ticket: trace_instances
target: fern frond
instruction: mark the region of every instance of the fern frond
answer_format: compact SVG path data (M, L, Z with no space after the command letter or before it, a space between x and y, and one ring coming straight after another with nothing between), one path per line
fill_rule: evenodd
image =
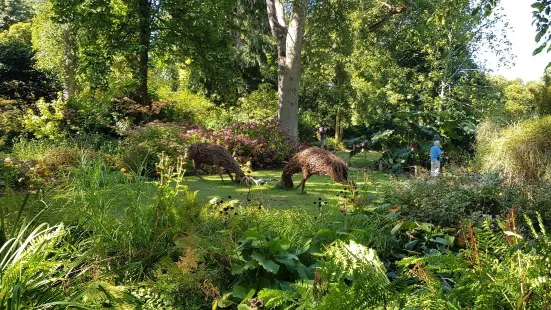
M71 266L72 254L67 247L61 246L63 239L68 233L62 224L50 227L46 223L38 226L28 234L26 234L28 225L19 231L17 236L7 241L0 250L0 280L2 284L0 288L0 299L2 308L8 303L18 299L23 302L22 307L38 307L42 305L63 300L64 293L61 285L55 285L64 281L65 277Z
M264 289L258 293L258 298L262 299L264 300L264 304L267 309L272 309L284 306L286 307L297 306L295 299L298 294L294 291L289 291L273 289Z

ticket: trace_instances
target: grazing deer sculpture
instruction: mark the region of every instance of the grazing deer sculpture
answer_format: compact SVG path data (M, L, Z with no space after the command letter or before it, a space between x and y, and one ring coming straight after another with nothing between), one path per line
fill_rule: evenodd
M345 162L334 154L317 147L311 147L296 154L287 164L284 168L280 182L278 183L278 187L283 188L293 188L292 175L301 171L303 174L303 179L296 188L302 187L302 193L304 190L306 181L313 175L328 175L336 182L344 184L348 184L348 168Z
M203 164L218 167L222 167L225 172L229 175L231 180L235 182L240 183L243 178L245 178L245 175L237 161L233 157L229 151L222 146L211 143L200 143L189 145L186 152L185 158L193 160L195 169L200 170ZM236 176L234 181L234 179L231 173L235 173ZM222 174L220 174L220 175L222 179Z

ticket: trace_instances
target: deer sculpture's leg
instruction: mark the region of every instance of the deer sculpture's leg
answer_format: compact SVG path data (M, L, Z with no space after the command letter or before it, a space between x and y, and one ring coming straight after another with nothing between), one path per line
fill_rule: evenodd
M233 183L234 182L235 182L233 177L231 173L228 169L225 169L226 172L229 176Z
M302 193L304 193L305 184L307 180L311 175L310 173L303 171L303 179L299 184L297 187L298 188L302 186Z
M198 161L194 160L194 167L197 173L197 177L201 179L202 180L203 180L202 176L198 173L204 173L205 172L201 170L201 163Z

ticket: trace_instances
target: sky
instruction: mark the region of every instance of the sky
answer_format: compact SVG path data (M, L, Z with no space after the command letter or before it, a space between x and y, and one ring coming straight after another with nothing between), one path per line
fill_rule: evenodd
M520 78L526 82L533 80L538 80L542 77L544 69L551 60L551 53L546 53L544 49L538 56L532 56L533 51L539 46L535 41L536 29L532 24L532 11L531 4L535 1L531 0L501 0L500 5L503 9L505 16L509 21L511 28L508 32L508 37L512 45L512 49L511 53L515 55L514 66L509 68L503 67L499 68L497 57L491 53L487 51L480 53L476 58L486 59L487 63L486 68L492 70L494 74L502 75L509 79L513 79Z

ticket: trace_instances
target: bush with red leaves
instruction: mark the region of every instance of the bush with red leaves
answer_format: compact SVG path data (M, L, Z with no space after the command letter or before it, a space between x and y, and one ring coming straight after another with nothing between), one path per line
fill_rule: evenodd
M253 168L272 168L281 166L295 154L299 151L307 147L307 145L292 141L280 128L277 120L264 121L251 123L236 123L223 129L217 130L195 129L189 130L181 136L188 143L210 142L219 144L227 148L240 163L251 162Z

